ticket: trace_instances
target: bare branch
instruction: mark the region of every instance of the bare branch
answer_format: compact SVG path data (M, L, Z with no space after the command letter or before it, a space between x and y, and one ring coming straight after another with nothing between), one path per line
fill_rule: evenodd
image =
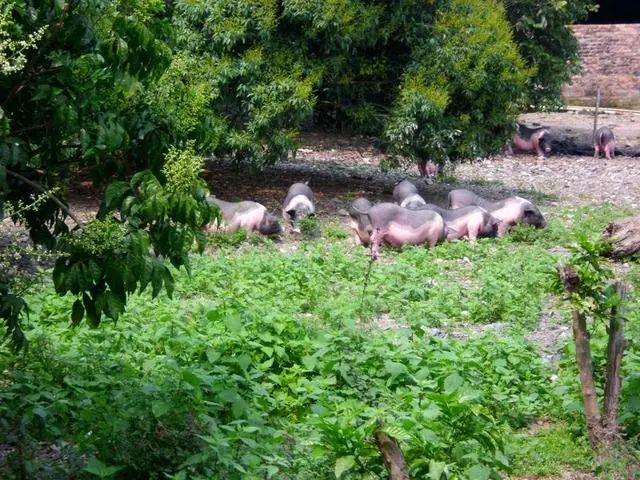
M77 216L73 214L69 208L59 199L54 195L49 192L41 185L29 179L18 173L8 169L5 171L10 175L11 175L34 188L40 191L49 195L52 201L63 211L71 218L72 218L79 228L83 228L84 224Z

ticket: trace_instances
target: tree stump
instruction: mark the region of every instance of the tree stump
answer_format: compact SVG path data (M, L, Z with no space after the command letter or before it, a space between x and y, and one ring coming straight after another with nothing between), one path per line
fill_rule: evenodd
M640 216L635 216L622 219L609 223L601 237L602 240L610 240L612 248L608 255L618 258L635 254L640 252Z

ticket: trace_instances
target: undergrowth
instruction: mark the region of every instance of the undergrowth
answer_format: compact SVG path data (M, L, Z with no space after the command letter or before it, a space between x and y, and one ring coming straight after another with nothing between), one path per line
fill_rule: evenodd
M581 443L555 462L551 453L563 450L574 434L581 438L575 372L566 364L556 382L552 366L544 364L526 336L537 324L544 301L553 288L554 249L571 241L559 221L578 231L610 218L606 208L560 213L545 232L521 228L508 238L479 240L475 245L457 241L432 248L386 249L382 260L373 264L366 284L369 261L366 249L349 247L347 233L334 224L323 230L324 239L288 245L238 234L218 236L207 256L194 258L191 275L177 272L175 297L133 296L118 324L106 321L99 329L68 326L73 298L57 296L50 286L34 288L28 301L32 311L25 328L32 343L27 354L0 357L0 427L2 432L0 474L3 478L66 478L71 471L78 478L276 478L280 479L385 478L385 468L372 440L375 429L383 428L400 442L414 479L496 479L503 472L548 474L589 461ZM631 435L638 431L638 378L637 321L631 321L621 419ZM568 427L532 436L522 429L538 417L569 421ZM434 331L457 326L476 326L463 338L439 337ZM381 316L390 318L394 328L382 332L375 324Z

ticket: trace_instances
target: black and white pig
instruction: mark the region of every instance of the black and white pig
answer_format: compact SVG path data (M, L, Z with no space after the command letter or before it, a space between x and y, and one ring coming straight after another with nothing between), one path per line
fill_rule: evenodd
M216 205L220 208L224 225L218 226L228 231L233 232L239 229L244 229L250 232L257 231L265 235L272 235L280 233L282 230L277 217L269 213L265 207L259 203L251 201L229 202L211 196L206 199L211 203Z
M413 183L408 180L403 180L396 185L395 186L393 192L393 198L396 203L402 207L410 209L417 209L427 204L424 198L419 195L417 187Z
M445 223L447 230L446 240L463 239L468 239L474 241L481 236L492 237L497 236L501 222L482 207L471 205L464 207L450 210L442 208L432 204L427 204L421 208L433 210L441 215Z
M283 216L286 222L290 224L294 231L299 231L298 222L306 217L315 215L315 205L313 192L307 183L295 183L289 188L283 204Z
M396 247L400 247L405 244L416 245L426 244L430 247L434 246L440 241L444 240L446 234L444 221L440 215L434 211L425 209L419 210L411 210L392 203L380 203L371 207L366 211L360 211L364 229L370 231L370 240L373 259L378 258L380 246L383 242Z
M609 160L615 156L615 137L612 130L605 126L599 128L595 133L593 141L594 151L594 158L599 158L600 152L604 153L607 160Z
M522 124L518 123L516 131L512 138L511 147L524 152L535 152L539 159L544 159L545 153L551 152L550 143L550 129L546 127L540 127L532 128Z
M537 228L546 228L546 220L540 211L532 202L520 197L511 197L498 201L491 201L479 196L473 192L465 189L458 189L450 192L448 196L449 208L455 209L473 205L482 207L500 222L497 229L497 236L503 236L513 226L520 223L531 225Z

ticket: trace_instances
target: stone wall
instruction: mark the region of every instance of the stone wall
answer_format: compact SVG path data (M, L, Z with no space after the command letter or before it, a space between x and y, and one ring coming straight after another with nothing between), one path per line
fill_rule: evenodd
M597 89L601 88L601 106L640 109L640 24L620 24L598 25L576 25L572 26L580 45L583 69L582 73L573 77L571 84L565 86L563 93L568 104L593 105Z

